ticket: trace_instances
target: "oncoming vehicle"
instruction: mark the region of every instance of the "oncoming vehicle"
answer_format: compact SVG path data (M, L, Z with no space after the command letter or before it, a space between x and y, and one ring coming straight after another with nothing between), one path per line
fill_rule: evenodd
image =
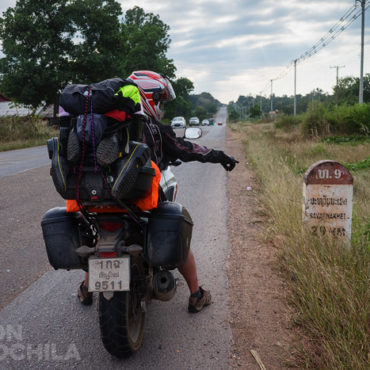
M181 127L185 128L186 126L186 121L184 117L180 116L176 117L174 117L171 122L171 127L173 128L177 127Z
M209 125L209 121L206 119L202 120L202 121L201 125L204 126L208 126Z
M218 123L219 126L222 126L223 124L220 120Z
M189 121L189 125L191 126L195 126L199 125L200 121L199 123L199 118L197 117L191 117Z

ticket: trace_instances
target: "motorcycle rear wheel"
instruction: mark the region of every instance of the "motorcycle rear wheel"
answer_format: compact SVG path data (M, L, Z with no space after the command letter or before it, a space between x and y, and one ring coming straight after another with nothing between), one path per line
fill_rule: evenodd
M100 330L102 342L107 351L114 356L120 358L128 357L138 350L141 346L143 339L145 323L145 313L141 305L141 301L143 297L140 293L140 269L137 264L131 263L131 269L132 273L131 278L130 291L114 292L113 296L109 301L105 298L103 293L99 293L99 306L98 304Z

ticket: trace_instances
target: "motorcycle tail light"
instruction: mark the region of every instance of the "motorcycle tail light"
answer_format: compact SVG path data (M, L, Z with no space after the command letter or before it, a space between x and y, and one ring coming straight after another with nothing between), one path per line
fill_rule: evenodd
M115 252L100 252L100 258L113 258L117 257L117 253Z
M101 222L100 221L99 225L101 229L106 231L113 232L117 231L122 228L122 224L117 222L105 221Z

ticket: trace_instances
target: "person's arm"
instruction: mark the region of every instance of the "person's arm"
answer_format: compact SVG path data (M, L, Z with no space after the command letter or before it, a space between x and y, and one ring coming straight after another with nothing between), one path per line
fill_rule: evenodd
M184 162L197 161L205 163L207 162L212 163L220 163L227 171L231 171L235 166L238 161L232 157L227 155L221 150L210 149L204 146L196 144L176 136L175 132L168 126L161 125L159 125L163 139L163 144L165 152L170 158L172 160L180 159Z

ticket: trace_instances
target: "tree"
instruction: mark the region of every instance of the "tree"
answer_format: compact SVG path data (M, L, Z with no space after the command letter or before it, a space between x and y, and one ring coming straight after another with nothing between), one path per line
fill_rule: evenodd
M193 82L186 78L180 78L172 83L174 90L176 94L176 99L173 101L165 104L164 108L165 112L165 117L170 118L178 116L190 117L192 109L191 103L189 99L189 94L194 88Z
M198 116L200 119L201 117L206 118L209 118L213 116L216 112L218 108L221 104L218 100L213 97L210 93L206 92L202 92L201 94L191 95L190 96L190 102L192 103L194 111L194 115ZM197 110L200 106L203 109L197 111ZM199 115L201 116L200 118Z
M250 109L249 111L251 119L252 118L257 118L261 116L262 114L260 107L258 104L254 104Z
M83 42L75 44L73 56L75 61L74 66L74 71L80 80L88 83L102 80L108 78L122 76L122 61L126 58L124 43L120 29L121 27L119 17L122 13L120 4L115 0L74 0L74 21L76 28L76 34L80 35Z
M179 78L173 83L173 87L177 96L181 96L185 98L188 98L190 94L194 89L194 85L192 81L187 78L181 77Z
M350 105L358 103L359 99L359 78L351 77L345 77L340 79L339 80L338 85L334 87L334 91L338 99L338 104L348 104ZM364 76L364 102L370 102L370 75L369 73Z
M194 113L196 117L198 117L201 122L204 119L208 118L208 113L206 109L202 106L197 106Z
M235 108L234 104L235 104L234 102L230 102L228 105L227 110L228 114L228 118L231 122L235 122L239 119L239 115Z
M152 70L158 73L162 74L171 79L175 77L176 68L173 63L173 60L166 57L166 53L170 43L170 38L168 34L169 26L164 23L160 20L159 16L152 13L145 13L143 9L137 6L126 12L125 19L122 25L122 33L127 53L123 61L123 70L128 76L132 71L139 70Z
M2 75L0 83L0 88L3 93L17 102L31 106L35 108L43 102L49 104L57 102L58 91L70 82L88 83L118 75L123 51L119 20L119 16L122 12L119 2L112 0L18 0L14 8L8 8L0 19L0 35L3 45L3 52L5 57L0 60L0 71Z

